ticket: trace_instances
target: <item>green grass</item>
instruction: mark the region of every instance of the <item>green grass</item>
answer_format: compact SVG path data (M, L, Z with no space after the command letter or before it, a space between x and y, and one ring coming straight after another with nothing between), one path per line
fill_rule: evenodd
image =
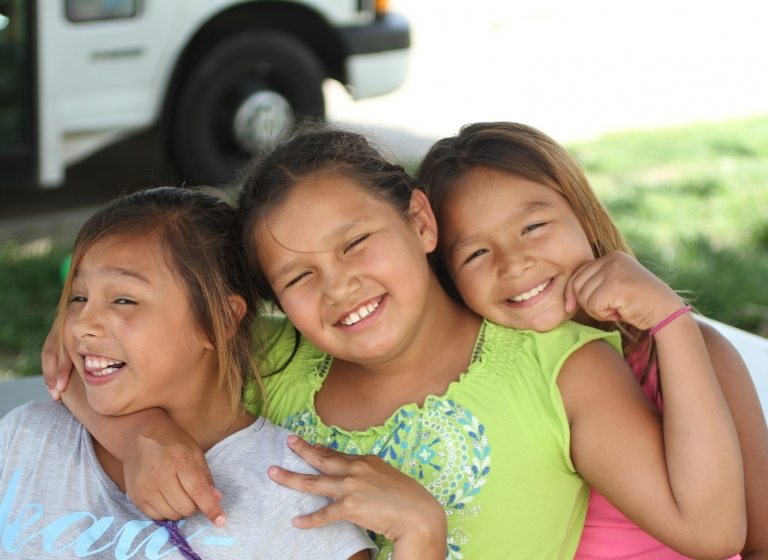
M0 328L0 378L16 375L40 374L40 351L53 319L60 292L59 267L62 260L68 252L68 248L55 247L48 241L42 240L21 246L12 242L0 246Z
M584 168L597 192L633 246L642 262L692 301L701 312L713 318L768 337L768 116L747 120L608 135L598 140L567 146ZM39 352L51 323L60 288L58 269L69 248L40 241L22 246L9 242L0 248L0 376L38 374L40 370Z
M710 317L768 337L768 165L768 116L739 121L608 135L592 142L568 147L584 168L594 187L645 265L694 302L699 311Z

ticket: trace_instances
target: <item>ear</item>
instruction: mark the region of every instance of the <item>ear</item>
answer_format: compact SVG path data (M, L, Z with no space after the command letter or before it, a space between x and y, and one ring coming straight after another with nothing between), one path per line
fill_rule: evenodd
M411 194L410 209L411 220L421 240L426 253L430 253L435 250L437 245L438 233L436 219L426 195L421 189L414 189Z
M226 333L227 338L230 338L234 336L237 330L238 326L244 315L247 309L247 305L244 299L238 295L230 295L228 298L228 303L233 313L234 323L228 326ZM203 342L203 347L208 350L214 350L214 346L212 342L206 338Z
M228 296L228 301L236 321L228 330L227 335L230 338L235 335L239 324L247 310L247 304L242 296L233 294L233 295Z

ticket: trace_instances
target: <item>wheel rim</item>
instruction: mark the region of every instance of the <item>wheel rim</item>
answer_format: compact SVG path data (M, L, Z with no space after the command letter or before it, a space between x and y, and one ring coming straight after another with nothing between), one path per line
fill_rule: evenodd
M292 129L295 121L293 108L286 98L274 90L261 90L247 96L241 103L235 112L232 124L234 138L239 148L248 153L252 153L265 145L278 140Z

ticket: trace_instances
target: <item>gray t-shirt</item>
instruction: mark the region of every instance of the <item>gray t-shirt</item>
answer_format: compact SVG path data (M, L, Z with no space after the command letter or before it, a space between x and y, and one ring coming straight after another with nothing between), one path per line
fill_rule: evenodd
M52 402L38 402L19 406L0 420L0 558L24 558L175 559L184 558L169 539L168 532L143 515L106 475L96 457L90 435L63 406ZM204 559L346 559L359 550L373 547L364 531L346 522L337 522L318 529L297 529L290 523L293 516L314 511L328 503L326 499L285 488L271 481L265 473L272 463L297 472L315 472L288 449L285 441L290 432L259 418L250 426L226 438L206 453L216 486L223 492L223 506L228 515L227 527L216 529L200 514L179 522L179 527L194 552Z

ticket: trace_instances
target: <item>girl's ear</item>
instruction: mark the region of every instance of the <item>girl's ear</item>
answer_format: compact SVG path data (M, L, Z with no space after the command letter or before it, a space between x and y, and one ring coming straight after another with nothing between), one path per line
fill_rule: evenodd
M235 319L235 323L230 326L227 331L227 335L230 339L236 333L240 322L243 318L247 310L247 304L242 296L233 294L228 296L228 301L233 313L233 318Z
M425 193L419 189L413 189L411 196L410 209L411 219L422 242L426 253L430 253L435 250L437 243L437 225L435 216L430 204Z
M247 305L243 297L236 295L230 295L228 298L228 303L233 313L232 317L233 323L226 326L226 332L225 334L228 339L232 338L237 332L239 324L247 310ZM206 338L203 342L203 347L209 350L214 350L214 344Z

